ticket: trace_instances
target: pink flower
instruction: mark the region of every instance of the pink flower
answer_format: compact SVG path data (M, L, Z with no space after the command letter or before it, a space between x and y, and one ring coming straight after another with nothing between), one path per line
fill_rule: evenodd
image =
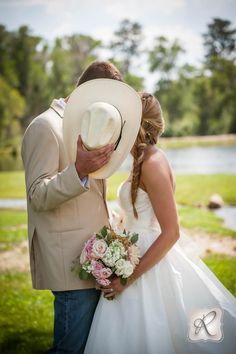
M87 258L90 260L91 260L95 259L94 255L92 251L93 251L93 246L96 241L96 235L94 235L86 242L85 247L85 249L87 254Z
M112 274L112 272L110 268L102 268L100 271L100 278L103 279L109 278Z
M107 286L111 283L110 280L106 279L96 278L96 280L99 284L103 286Z
M94 271L99 271L103 268L103 264L99 261L95 260L92 260L91 263L92 266Z
M94 261L91 261L92 268L93 266L92 275L97 279L104 279L109 278L112 274L112 272L110 268L104 268L103 264L99 261L92 260Z

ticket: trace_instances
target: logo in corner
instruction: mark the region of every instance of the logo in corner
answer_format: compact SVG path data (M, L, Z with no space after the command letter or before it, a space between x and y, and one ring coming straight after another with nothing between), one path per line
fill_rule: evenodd
M189 330L188 337L190 341L221 341L223 338L222 323L223 325L223 313L222 309L218 308L212 308L210 309L202 309L193 311L190 316L189 325Z

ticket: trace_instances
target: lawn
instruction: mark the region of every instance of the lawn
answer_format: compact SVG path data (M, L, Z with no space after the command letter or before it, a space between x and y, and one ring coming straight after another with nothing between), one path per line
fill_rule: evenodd
M10 172L0 172L0 198L25 198L25 189L24 172L22 171L12 171Z
M218 174L211 175L176 175L176 199L179 204L195 206L199 204L206 205L211 195L217 193L221 195L227 204L236 204L236 175ZM0 172L0 198L25 198L24 174L22 170L18 172ZM113 200L117 198L117 189L121 182L127 179L128 173L124 172L118 172L108 179L108 189L107 200Z
M29 274L23 273L15 273L5 272L0 275L0 348L0 353L15 354L22 354L43 353L51 344L53 325L53 295L48 291L40 291L32 290L31 286L31 282Z
M3 354L24 354L41 353L47 349L51 344L53 325L53 297L49 291L40 291L32 290L29 274L23 273L15 273L7 272L0 275L0 321L1 325L0 334L0 352ZM226 287L236 296L236 274L232 272L236 265L236 258L213 254L203 259Z
M223 226L223 222L221 218L217 216L214 212L205 208L199 208L187 206L178 206L178 210L180 225L186 229L188 229L206 233L211 234L217 235L222 237L227 236L236 237L236 231L227 228Z
M27 213L24 211L4 210L0 210L0 251L4 251L10 249L14 245L15 247L18 243L27 238Z

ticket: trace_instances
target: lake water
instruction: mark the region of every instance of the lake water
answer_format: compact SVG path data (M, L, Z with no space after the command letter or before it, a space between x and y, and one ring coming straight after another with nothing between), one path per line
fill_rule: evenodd
M236 146L224 146L216 147L210 146L212 147L194 147L171 149L166 149L164 150L171 165L173 169L175 174L212 174L216 173L235 174L236 172ZM132 158L133 157L129 156L124 162L121 167L122 170L130 170L132 163Z

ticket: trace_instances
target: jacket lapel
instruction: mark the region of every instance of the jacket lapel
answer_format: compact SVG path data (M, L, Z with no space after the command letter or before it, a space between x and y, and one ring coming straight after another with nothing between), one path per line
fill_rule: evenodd
M60 105L56 99L54 99L51 104L50 107L58 116L62 119L64 115L64 108Z

